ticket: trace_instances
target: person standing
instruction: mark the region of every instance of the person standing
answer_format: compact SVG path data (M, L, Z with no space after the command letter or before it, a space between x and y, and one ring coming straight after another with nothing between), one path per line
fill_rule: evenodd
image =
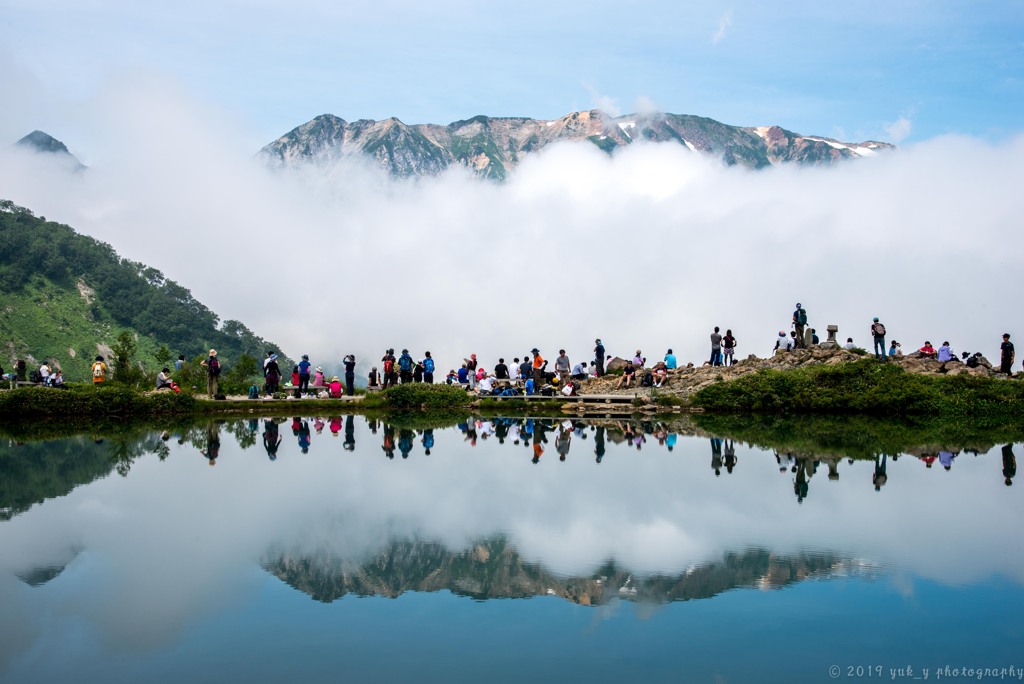
M605 347L600 339L595 340L596 345L594 350L596 366L596 376L599 377L603 376L605 372Z
M311 364L308 355L304 354L298 366L298 384L299 392L309 392L310 372Z
M264 369L266 384L266 390L268 394L273 394L278 391L281 373L277 360L277 354L271 353L265 364Z
M1012 375L1012 367L1014 360L1014 346L1010 340L1010 334L1007 333L1002 335L1003 341L1000 347L1000 356L1001 362L999 371L1008 375Z
M569 374L571 364L569 358L566 354L565 350L561 349L555 362L555 370L559 377L560 383L564 384Z
M412 382L412 374L414 362L407 349L403 349L402 353L398 360L398 364L400 376L400 380L402 384L406 384Z
M397 379L395 369L395 360L393 348L388 348L381 360L383 371L383 389L386 389L390 386L396 384Z
M877 358L883 360L887 359L885 343L886 329L884 325L880 322L878 317L874 317L871 327L871 332L874 344L874 352Z
M532 369L535 385L538 389L543 386L545 381L544 374L544 369L547 363L543 358L537 348L534 348L530 351L533 357L532 362Z
M725 335L722 340L723 362L724 365L730 366L735 363L734 356L735 348L737 343L735 338L732 333L731 329L727 329Z
M106 380L107 368L103 356L97 356L91 368L92 375L94 386L102 383ZM24 361L19 361L23 368ZM24 379L20 377L17 379L21 380Z
M423 382L427 384L433 384L434 380L435 363L431 356L431 351L425 351L425 357L422 361L423 371Z
M532 370L532 366L528 355L524 355L523 362L519 366L520 374L520 378L524 383L531 378Z
M212 398L218 394L218 383L221 370L219 362L217 358L217 351L214 349L210 349L208 358L200 363L207 368L207 390L208 396Z
M719 331L719 327L715 325L713 333L710 335L711 347L711 353L710 364L713 366L722 366L722 350L721 348L722 336Z
M796 334L796 345L799 349L804 347L804 330L807 323L807 313L801 303L797 303L792 319Z
M354 396L354 380L356 363L354 355L349 354L344 359L344 366L346 390L348 396Z

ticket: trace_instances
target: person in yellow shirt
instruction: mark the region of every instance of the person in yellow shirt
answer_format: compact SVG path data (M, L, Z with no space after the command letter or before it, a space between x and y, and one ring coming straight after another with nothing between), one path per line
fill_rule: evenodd
M97 384L102 383L106 380L107 368L103 356L97 356L94 363L91 368L94 385Z

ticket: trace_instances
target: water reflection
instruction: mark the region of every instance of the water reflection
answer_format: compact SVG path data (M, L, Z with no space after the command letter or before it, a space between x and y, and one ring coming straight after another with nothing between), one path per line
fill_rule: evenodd
M911 595L916 577L958 587L1001 577L1024 584L1024 549L1012 542L1024 503L1014 486L1016 435L1010 430L954 434L849 421L843 426L784 423L725 423L474 417L448 427L410 417L381 420L347 415L227 420L90 434L43 443L8 437L0 447L0 606L0 634L19 636L0 644L0 665L43 642L47 628L34 614L72 614L124 649L146 650L171 644L201 618L251 600L268 574L321 602L343 597L445 591L478 599L553 596L583 605L606 605L618 599L654 605L715 596L738 587L780 587L839 576L889 580Z

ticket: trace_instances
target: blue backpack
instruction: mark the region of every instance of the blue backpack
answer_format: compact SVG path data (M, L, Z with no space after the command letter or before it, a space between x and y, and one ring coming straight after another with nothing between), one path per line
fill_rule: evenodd
M411 370L412 364L412 359L408 355L404 354L399 358L398 363L401 371L407 371Z
M434 362L432 358L427 358L423 360L424 372L429 373L433 373L435 368Z
M251 385L248 391L248 399L259 399L259 389L256 385Z

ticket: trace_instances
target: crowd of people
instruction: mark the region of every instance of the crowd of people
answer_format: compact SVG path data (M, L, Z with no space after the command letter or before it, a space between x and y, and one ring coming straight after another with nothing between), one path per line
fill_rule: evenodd
M444 376L444 382L484 395L507 393L573 394L580 389L579 381L604 376L613 359L599 337L587 359L573 364L564 348L559 350L552 369L537 347L508 363L501 356L489 371L473 352ZM356 358L351 353L342 359L344 382L336 375L326 376L321 366L314 367L306 354L292 369L289 379L278 364L278 354L270 349L263 362L263 386L250 388L250 396L273 395L285 388L296 396L323 396L336 398L355 393ZM372 390L408 383L435 383L436 361L428 350L417 360L405 348L396 356L394 348L387 348L378 366L373 365L367 377L367 386ZM640 349L625 358L617 389L641 385L657 388L668 382L670 371L678 367L678 360L670 347L663 358L649 366ZM791 316L791 331L779 330L772 351L773 355L813 347L822 344L815 328L809 326L808 311L798 302ZM710 335L710 355L703 366L728 366L736 363L737 338L729 328L722 334L716 325ZM981 352L956 354L947 340L936 349L928 340L912 354L942 362L962 362L969 366L986 365ZM880 360L903 356L902 345L893 339L886 347L887 328L878 317L873 317L869 329L875 356ZM207 358L201 362L207 373L207 394L212 397L218 395L221 367L215 349L210 349ZM63 374L44 361L30 379L46 386L63 386ZM999 371L1011 376L1016 354L1009 334L1001 336ZM104 382L109 372L102 356L97 356L91 367L92 381L97 384ZM167 366L157 375L156 388L179 391ZM4 379L25 381L25 362L19 359L15 374L0 374ZM848 349L859 349L851 336L843 346ZM175 363L175 370L180 370L186 360L182 354Z

